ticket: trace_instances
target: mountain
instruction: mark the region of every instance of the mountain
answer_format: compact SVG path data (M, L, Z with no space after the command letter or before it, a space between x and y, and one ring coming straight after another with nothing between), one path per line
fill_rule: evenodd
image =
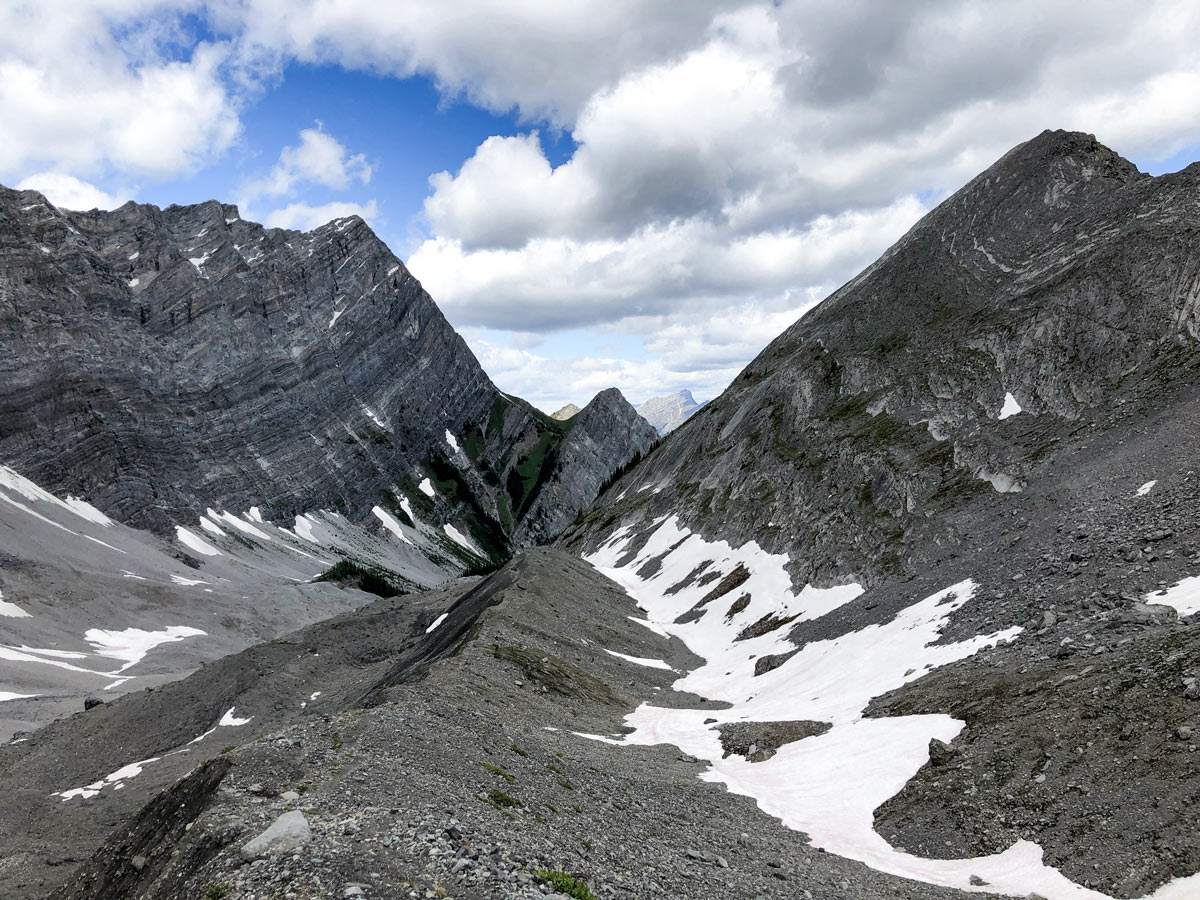
M567 429L523 402L498 391L420 285L359 217L347 217L306 233L264 228L241 218L236 208L214 202L164 209L130 203L113 212L74 213L55 209L37 192L0 190L0 251L5 258L0 344L5 350L0 395L0 459L48 490L77 493L126 524L165 534L213 509L241 512L256 506L269 520L289 522L306 513L332 509L362 522L380 502L394 509L404 499L433 524L452 523L487 559L502 559L523 515L536 499ZM629 447L600 463L614 469L648 445L633 415L625 415Z
M10 735L77 708L87 693L105 697L162 683L217 657L367 602L372 595L431 588L467 570L493 567L535 541L551 539L588 505L611 473L648 449L656 436L615 390L594 401L576 422L560 423L496 389L423 288L359 218L348 217L306 233L263 228L218 202L164 209L130 203L112 212L60 211L35 192L0 189L0 535L0 602L9 650L0 650L0 678L17 698L4 704L0 735Z
M627 744L662 735L714 767L706 776L748 795L821 846L898 875L964 888L969 874L1003 893L1066 897L1192 896L1200 864L1193 796L1200 782L1185 762L1196 716L1194 652L1200 644L1192 586L1200 572L1200 529L1183 510L1194 502L1196 484L1187 435L1200 421L1197 372L1200 165L1153 179L1087 134L1048 132L1016 148L926 216L876 262L771 343L701 415L611 486L568 538L569 545L627 588L650 617L707 659L675 687L733 705L723 713L637 713ZM794 763L727 761L705 736L705 716L720 722L802 720L824 723L826 734L794 745ZM851 791L837 773L850 761L856 773L855 831L812 797Z
M580 412L580 408L573 403L569 403L550 416L556 420L565 421L570 419Z
M639 415L655 427L660 435L664 435L676 429L694 414L707 405L707 401L697 404L689 390L682 390L674 394L651 398L635 407Z
M1200 537L1194 437L1199 426L1200 166L1152 179L1089 135L1049 131L1018 147L931 212L876 262L770 344L705 412L596 484L600 498L549 546L523 552L492 573L356 608L204 666L189 676L59 720L1 748L0 783L15 801L0 808L0 895L92 899L296 895L508 897L697 897L960 898L972 893L1074 900L1111 897L1180 900L1200 894L1200 774L1193 762L1200 719ZM49 520L45 536L69 526L72 546L108 539L93 507L16 481L3 495ZM610 400L602 395L574 418L554 463L566 464L604 438ZM539 540L559 527L552 493L540 493L509 541ZM154 562L163 579L185 560Z

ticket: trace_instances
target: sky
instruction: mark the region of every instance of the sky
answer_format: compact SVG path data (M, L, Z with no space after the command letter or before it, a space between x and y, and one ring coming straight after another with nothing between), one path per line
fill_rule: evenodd
M1008 0L874 0L453 0L4 0L0 13L0 184L40 190L63 208L114 208L129 199L161 205L217 199L238 204L244 218L301 230L350 213L361 215L422 282L499 387L551 411L615 385L634 403L685 388L711 399L776 335L879 255L931 208L1013 146L1050 127L1088 131L1154 175L1175 170L1200 157L1200 4L1170 0Z

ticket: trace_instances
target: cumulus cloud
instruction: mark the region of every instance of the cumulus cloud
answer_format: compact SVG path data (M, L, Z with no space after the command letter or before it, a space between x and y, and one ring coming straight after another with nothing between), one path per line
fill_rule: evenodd
M315 128L302 129L299 133L299 144L283 148L278 161L269 174L247 186L246 193L250 198L265 195L273 196L294 194L301 184L314 184L337 190L344 190L356 182L366 185L371 180L372 169L363 154L351 154L343 144L324 130L322 123L317 122Z
M15 186L19 190L34 190L43 194L51 203L60 208L69 210L114 209L124 204L129 198L125 196L115 196L104 191L91 184L71 175L52 172L42 172L24 178Z
M293 58L308 63L333 64L403 77L421 73L434 79L445 93L501 113L516 107L527 117L568 126L598 87L617 80L629 71L685 51L704 35L716 10L730 5L728 0L578 0L467 0L436 4L423 0L232 0L215 0L209 5L221 26L240 33L239 46L247 65L270 68Z
M928 0L887 4L865 0L466 0L439 4L410 0L83 0L69 5L19 4L0 10L0 119L6 126L0 173L91 172L106 169L153 176L189 171L227 149L238 133L238 112L258 86L282 75L290 63L331 64L387 76L427 75L447 98L525 117L525 134L494 136L432 178L423 213L430 234L409 262L457 326L549 335L566 328L642 337L649 360L627 367L598 352L577 373L582 385L607 376L622 384L696 386L730 374L788 320L866 265L930 206L1019 142L1050 126L1084 130L1144 162L1200 143L1199 7L1188 0L1108 0L1080 15L1078 4L1051 0ZM375 201L319 205L323 192L366 185L371 166L318 126L304 131L253 189L284 207L266 216L270 223L306 228L349 211L377 217ZM493 364L537 372L563 366L553 353L500 347ZM576 149L566 161L548 159L541 136L554 128L569 133ZM188 13L206 17L217 39L197 43L180 24Z
M265 219L265 224L269 227L309 231L338 218L357 215L372 225L379 216L379 210L376 201L372 200L365 204L346 201L335 201L319 205L310 205L301 201L270 212Z
M22 3L0 5L0 122L4 122L4 140L0 142L0 177L19 175L34 167L85 173L106 170L163 178L191 172L229 148L239 131L239 119L221 73L230 47L214 43L195 43L182 58L165 52L163 44L176 36L172 26L190 4L134 0L123 2L82 1L68 4Z
M1200 64L1189 38L1200 30L1200 8L1181 2L1103 4L1081 22L1072 4L1017 0L1002 11L978 0L934 0L885 6L860 0L837 3L724 3L694 41L594 86L569 127L577 148L568 161L552 166L536 133L487 139L458 170L434 174L424 211L433 235L411 257L411 267L458 324L547 332L580 327L643 335L649 361L640 369L667 383L747 362L781 325L861 269L904 232L931 203L965 182L1016 144L1051 126L1094 132L1120 151L1144 159L1165 156L1200 141ZM741 342L721 338L731 313L764 329L748 328Z

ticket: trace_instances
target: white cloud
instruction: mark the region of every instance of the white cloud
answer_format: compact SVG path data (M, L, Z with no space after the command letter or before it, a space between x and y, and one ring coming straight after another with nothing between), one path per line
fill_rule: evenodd
M500 113L517 106L524 115L570 126L581 107L597 89L636 68L684 52L702 37L715 10L731 5L727 0L590 0L458 0L449 4L416 0L214 0L211 5L222 25L240 32L240 46L247 63L260 67L280 66L291 57L307 63L333 63L350 68L403 77L418 73L432 77L445 92Z
M234 102L221 79L229 47L201 42L182 59L164 54L161 41L173 38L172 24L189 4L134 0L82 0L74 4L26 3L0 5L0 122L4 122L4 140L0 142L0 177L18 176L35 168L91 173L107 169L159 178L188 174L226 150L240 131Z
M299 132L300 144L283 148L278 162L266 177L247 186L246 197L292 195L301 184L314 184L337 190L345 190L355 182L366 184L370 182L372 169L363 154L350 154L346 147L335 138L324 131L321 123L317 122L315 128L306 128Z
M70 210L114 209L124 204L130 198L123 196L115 196L105 192L91 184L71 175L52 172L44 172L28 176L16 184L17 190L34 190L40 192L57 207Z
M374 227L373 222L379 218L378 204L373 199L366 204L344 201L336 201L314 206L300 201L268 213L264 223L269 227L310 231L335 219L355 215L361 217Z

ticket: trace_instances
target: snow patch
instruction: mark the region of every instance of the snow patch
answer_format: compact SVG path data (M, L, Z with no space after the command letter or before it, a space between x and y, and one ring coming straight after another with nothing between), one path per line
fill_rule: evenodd
M345 311L345 309L335 309L326 329L332 329Z
M1174 608L1178 613L1180 617L1188 616L1200 611L1200 576L1193 576L1182 579L1174 585L1159 593L1144 599L1147 604L1162 605Z
M128 260L132 261L138 259L140 255L140 251L135 251L128 255Z
M454 454L460 453L460 447L454 435L447 429L445 432L445 440Z
M0 691L0 702L5 702L14 700L31 698L39 696L38 694L22 694L4 691Z
M440 614L425 631L426 634L430 634L435 630L446 620L448 613Z
M319 545L320 543L316 537L312 527L314 523L307 515L303 516L296 516L294 530L298 537L311 543Z
M15 493L31 501L52 504L90 522L108 527L113 524L112 520L86 501L69 495L65 501L58 498L7 466L0 466L0 487Z
M127 282L127 287L131 288L137 287L140 282L140 278L134 277Z
M84 635L84 639L95 647L97 655L126 662L114 675L125 671L138 663L152 650L161 644L181 641L189 637L206 635L205 631L187 626L169 626L159 631L148 631L136 628L130 628L122 630L89 629Z
M124 782L142 773L143 767L160 759L159 757L152 757L123 767L88 786L56 793L51 796L60 796L64 802L76 797L88 799L97 795L106 787L117 789L124 787Z
M196 270L199 274L204 275L203 268L211 256L211 251L204 253L202 256L189 258L189 262Z
M998 420L1003 420L1019 413L1023 411L1021 407L1013 394L1010 392L1005 394L1003 405L998 415Z
M32 615L15 604L4 600L2 592L0 592L0 616L12 618L30 618Z
M226 711L218 723L218 727L235 727L244 725L248 723L252 720L253 716L243 718L239 718L234 715L236 706Z
M178 540L193 551L208 556L220 556L224 554L194 533L181 526L176 526L176 532Z
M404 543L412 545L413 543L403 532L400 523L386 511L378 506L374 506L371 511L382 523L388 530Z
M431 498L435 497L435 491L429 478L425 477L421 482L418 487L420 491L421 491Z
M635 732L622 738L596 737L606 743L648 745L668 742L711 764L701 778L725 784L731 792L753 797L764 811L809 836L812 845L895 875L969 891L972 874L987 881L989 891L1020 896L1034 892L1053 900L1099 900L1103 895L1074 884L1044 862L1038 845L1020 840L1001 854L970 859L924 859L894 849L873 828L874 810L903 787L927 760L930 738L951 742L963 724L944 714L865 719L862 714L872 699L986 647L1014 639L1022 629L1015 627L953 643L936 643L949 616L972 598L977 585L968 579L923 598L886 621L828 640L810 641L797 651L783 626L760 636L737 641L743 627L766 614L810 620L856 598L863 590L855 584L833 589L834 595L809 587L794 593L785 569L788 557L766 554L752 542L736 549L723 542L708 542L680 527L675 516L663 521L633 561L618 567L631 538L622 528L585 560L622 586L663 632L680 638L706 662L676 682L674 687L731 704L726 710L673 709L644 704L625 719ZM740 756L723 757L718 731L703 722L714 717L718 722L816 720L833 726L825 734L786 744L769 760L752 764ZM696 621L677 626L674 620L704 597L705 586L692 584L668 594L704 560L712 560L713 571L729 572L739 563L750 573L737 592L751 596L746 608L729 619L725 602L711 602ZM783 665L755 677L754 659L782 650L794 652ZM648 560L665 553L659 570L647 579L636 573ZM1158 891L1155 898L1184 897L1179 880Z
M379 428L390 431L391 429L385 423L372 409L365 405L360 406L363 411L372 421Z
M1151 480L1142 485L1137 489L1136 494L1138 496L1144 496L1150 493L1157 483L1157 480Z
M446 523L443 527L444 532L450 539L471 552L482 557L484 554L471 541L450 523Z
M409 517L412 522L416 523L416 518L412 510L411 504L407 497L401 494L396 494L398 501L401 508Z
M641 658L606 649L603 651L612 656L619 658L628 662L646 667L671 671L675 671L670 665L661 659L649 658Z
M176 584L184 586L190 586L205 585L211 583L198 579L193 579L175 574L171 574L171 581Z

